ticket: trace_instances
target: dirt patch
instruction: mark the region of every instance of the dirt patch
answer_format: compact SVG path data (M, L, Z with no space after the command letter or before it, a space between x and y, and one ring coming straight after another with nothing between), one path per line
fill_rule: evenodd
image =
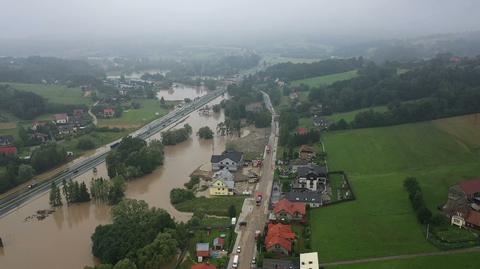
M16 122L0 122L0 129L12 129L16 128L16 124L17 126Z
M237 150L244 152L246 159L261 159L266 145L268 141L268 137L270 133L270 128L256 128L253 126L249 126L242 129L243 133L247 134L240 137L234 136L229 136L227 140L227 147L232 147Z

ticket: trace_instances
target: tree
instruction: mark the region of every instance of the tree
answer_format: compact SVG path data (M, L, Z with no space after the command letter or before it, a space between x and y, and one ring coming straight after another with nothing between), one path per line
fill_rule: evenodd
M109 190L108 197L109 204L115 204L119 203L124 196L124 192L126 188L126 184L124 179L122 176L118 176L113 179L112 180L112 184Z
M175 188L170 191L170 200L172 204L176 204L189 200L191 200L196 197L195 196L193 192L193 191L185 189L179 188Z
M53 207L61 206L63 204L62 202L60 190L58 186L53 182L52 181L50 193L49 200L50 205Z
M130 260L126 258L122 260L121 260L114 265L113 269L137 269L137 266Z
M82 182L80 185L79 195L78 200L78 202L85 202L90 201L90 193L89 193L85 182Z
M144 247L137 252L137 257L138 263L140 268L150 269L154 269L159 268L163 265L171 261L174 256L176 255L178 243L169 233L159 233L153 242Z
M164 97L163 96L160 98L160 102L161 106L165 106L166 104Z
M95 147L95 143L91 138L83 137L84 138L80 138L77 144L77 148L83 150L87 150L94 149Z
M205 127L201 127L198 131L197 134L200 138L205 139L212 139L213 137L213 131L207 126L203 126Z
M21 183L29 180L36 174L35 169L34 169L29 165L24 164L20 164L18 168L17 177L17 183Z
M67 154L64 148L54 143L47 143L49 144L42 145L36 149L32 152L31 161L32 167L38 172L42 172L51 168L63 162L67 159Z
M237 213L236 211L236 207L234 205L230 205L228 209L228 214L230 218L232 218L236 217Z

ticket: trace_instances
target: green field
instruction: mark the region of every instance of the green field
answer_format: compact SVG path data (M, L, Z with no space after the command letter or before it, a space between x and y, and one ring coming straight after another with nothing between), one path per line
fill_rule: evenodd
M478 253L462 253L440 256L417 257L408 259L398 260L383 261L337 266L328 266L327 269L425 269L429 268L440 269L450 269L454 268L471 269L478 268L480 261L480 254Z
M84 138L88 138L92 139L95 143L95 148L97 148L112 142L125 136L126 136L134 130L132 129L125 129L119 132L102 132L94 131L90 133L70 139L61 141L60 144L64 146L66 151L70 151L74 152L75 156L78 156L85 152L85 151L78 149L77 146L79 139Z
M383 112L387 111L387 107L385 106L376 106L374 107L366 108L350 111L349 112L337 113L336 113L325 117L331 121L335 122L343 118L344 120L348 122L352 122L357 114L365 111L372 110L378 112Z
M292 81L290 86L298 86L302 84L309 85L307 86L313 87L317 87L323 85L329 85L334 83L335 82L344 80L348 80L358 76L357 71L355 70L351 70L353 71L349 71L340 73L315 77Z
M184 212L193 212L197 210L203 210L206 214L210 215L223 216L228 216L228 208L233 204L236 208L237 214L239 214L242 208L245 197L239 196L226 196L222 197L217 197L209 198L201 197L190 200L173 205L178 210Z
M9 84L14 88L21 91L27 91L35 93L42 96L50 102L54 103L65 104L88 104L93 103L91 99L83 96L83 92L79 87L69 88L63 85L55 85L47 84L49 85L39 84L11 83L0 83L1 84Z
M437 205L446 201L448 187L464 179L477 178L480 174L480 128L475 116L465 116L453 118L388 127L361 129L329 133L324 135L330 170L346 170L358 200L329 207L313 210L311 215L312 239L312 247L319 252L323 262L436 251L437 249L424 239L422 226L418 223L411 207L407 194L402 185L407 176L416 176L424 192L426 203L435 214Z
M138 99L140 100L135 100L141 104L141 106L139 109L135 109L125 110L120 118L99 119L98 124L100 126L109 126L126 127L133 128L142 126L152 121L157 118L161 117L167 114L168 110L165 108L160 106L160 102L155 99ZM160 115L156 115L157 112Z

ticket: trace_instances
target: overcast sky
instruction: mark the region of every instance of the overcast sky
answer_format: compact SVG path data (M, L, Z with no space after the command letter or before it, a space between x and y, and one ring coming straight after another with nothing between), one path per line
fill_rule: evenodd
M0 0L0 38L45 38L66 39L89 38L113 38L135 36L171 36L177 32L183 35L224 34L241 34L284 33L288 32L345 35L358 35L379 38L401 37L440 33L480 30L480 0L474 0L290 0L111 0Z

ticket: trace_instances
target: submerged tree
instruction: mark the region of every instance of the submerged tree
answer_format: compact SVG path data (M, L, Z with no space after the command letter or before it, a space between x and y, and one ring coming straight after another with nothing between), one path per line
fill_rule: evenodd
M51 206L55 207L63 205L61 195L60 188L53 182L52 181L51 187L49 201Z

